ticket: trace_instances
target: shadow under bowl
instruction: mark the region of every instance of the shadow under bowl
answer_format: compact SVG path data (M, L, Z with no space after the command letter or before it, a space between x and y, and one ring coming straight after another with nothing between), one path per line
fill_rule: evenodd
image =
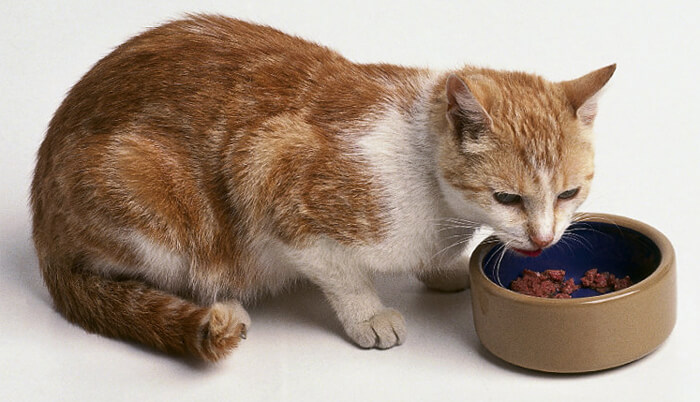
M490 242L483 242L474 251L470 264L472 302L475 328L480 340L486 349L507 362L526 368L548 372L571 373L602 370L622 365L638 359L653 351L670 335L676 320L676 286L675 253L668 239L654 228L629 218L605 214L595 214L594 218L572 224L564 238L537 257L525 257ZM633 283L631 287L604 294L585 288L574 292L571 299L553 299L522 295L507 288L526 269L541 272L548 269L566 270L566 278L574 278L577 284L586 271L593 267L621 278L629 275Z

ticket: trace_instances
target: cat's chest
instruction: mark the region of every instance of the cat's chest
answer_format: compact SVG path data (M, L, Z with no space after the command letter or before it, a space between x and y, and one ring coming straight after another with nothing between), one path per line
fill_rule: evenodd
M450 215L447 205L441 197L435 165L433 139L415 122L421 119L405 120L398 111L388 108L366 134L362 136L356 144L366 163L375 184L378 198L383 206L385 227L382 241L364 245L361 249L366 263L381 271L392 271L402 269L412 269L433 263L433 256L441 250L441 220Z
M421 269L428 266L443 265L463 250L473 231L468 227L453 218L446 203L440 198L436 182L428 170L420 172L398 169L383 178L385 199L387 228L382 241L362 247L365 263L380 271L397 271Z
M394 210L394 218L391 231L387 236L384 241L369 248L375 250L375 257L372 262L376 269L384 271L392 271L413 270L447 265L457 256L463 252L474 231L472 227L449 217L445 208L439 200L419 200L413 197L412 204L404 203L411 206L400 210Z

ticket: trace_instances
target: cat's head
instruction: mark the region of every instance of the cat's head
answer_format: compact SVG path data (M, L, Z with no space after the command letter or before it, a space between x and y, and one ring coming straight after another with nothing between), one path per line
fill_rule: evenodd
M557 242L571 222L574 212L587 196L594 173L594 160L592 126L596 114L598 94L615 70L614 64L574 80L556 83L547 81L538 76L523 73L467 68L457 75L453 74L446 79L445 90L441 97L443 103L440 118L445 124L438 151L440 187L450 208L459 216L480 221L492 227L496 235L511 248L532 255Z

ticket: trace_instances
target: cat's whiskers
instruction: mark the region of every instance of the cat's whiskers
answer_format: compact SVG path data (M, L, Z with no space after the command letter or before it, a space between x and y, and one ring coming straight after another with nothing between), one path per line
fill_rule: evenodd
M609 238L613 237L609 234L605 232L591 226L592 227L580 227L568 228L565 233L568 232L568 233L585 232L593 232L597 234L602 235ZM578 235L581 236L583 235Z
M499 243L486 261L487 262L484 262L482 266L488 266L491 261L496 254L498 254L501 248L505 247L505 244L501 243ZM495 267L494 268L492 271L493 274L497 273L496 272Z
M559 241L554 247L559 247L560 243L562 246L566 246L569 250L569 251L573 253L574 251L574 250L570 244L568 242L569 238L564 235L563 235Z
M622 232L618 224L609 218L595 213L581 213L572 219L572 223L595 221L602 221L606 223L610 224L614 226L622 233Z
M579 244L585 249L590 250L588 251L593 251L593 249L592 245L585 237L571 233L565 233L562 237L562 239L567 238L565 239L573 241Z
M589 248L593 249L593 244L584 236L576 232L600 232L594 229L584 228L567 228L563 233L562 237L566 237L578 239L582 242L585 242L589 247Z
M504 258L505 254L505 253L509 251L509 245L514 242L512 240L505 243L500 256L496 264L495 275L497 281L500 286L504 287L500 277L500 270L503 258Z
M459 229L465 229L474 230L478 229L481 225L475 224L471 224L467 222L438 222L433 225L441 229L438 230Z
M445 217L443 218L437 218L432 220L437 221L457 222L464 223L469 223L477 225L481 225L481 223L467 219L463 218L455 217Z
M471 231L475 230L475 228L463 226L447 226L437 229L437 232L441 232L449 230L467 230Z
M432 256L431 261L436 259L439 255L454 247L468 243L471 239L471 237L465 237L465 238L461 240L454 243L450 244L439 251Z
M447 240L455 238L469 238L470 241L471 239L471 237L467 236L466 237L464 233L457 233L459 234L454 234L443 238L443 240Z

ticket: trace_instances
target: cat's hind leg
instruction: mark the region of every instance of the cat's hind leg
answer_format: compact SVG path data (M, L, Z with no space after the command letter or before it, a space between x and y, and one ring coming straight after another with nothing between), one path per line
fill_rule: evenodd
M88 331L115 338L138 342L168 353L193 356L209 361L216 361L230 353L245 336L250 324L250 317L237 300L207 304L200 304L155 287L139 279L113 278L97 270L88 268L90 264L84 260L45 254L40 250L39 254L43 277L58 311L70 321L81 326Z
M201 340L199 350L201 354L206 360L215 361L226 355L237 346L240 340L246 338L251 321L248 314L238 301L228 301L216 303L209 307L200 332L201 336Z

